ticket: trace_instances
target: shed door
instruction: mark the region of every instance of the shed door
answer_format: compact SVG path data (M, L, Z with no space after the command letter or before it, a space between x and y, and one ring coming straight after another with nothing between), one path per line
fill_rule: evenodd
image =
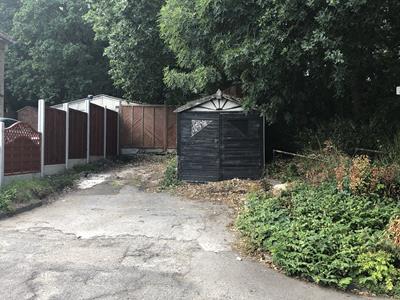
M220 136L221 140L220 150L221 160L221 179L226 180L236 178L244 178L257 179L261 177L263 170L264 159L263 142L263 119L257 115L253 115L247 116L241 113L221 113L221 132Z
M180 179L187 181L194 181L201 182L216 181L220 179L219 168L220 163L219 156L219 114L211 113L185 113L180 116L179 127L180 134L178 151L179 157L179 169Z

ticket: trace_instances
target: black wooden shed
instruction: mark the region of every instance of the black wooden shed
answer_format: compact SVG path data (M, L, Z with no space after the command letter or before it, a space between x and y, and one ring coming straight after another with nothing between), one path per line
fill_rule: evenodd
M259 179L263 174L265 158L264 143L265 128L263 118L255 112L245 112L241 104L241 100L218 91L216 94L191 102L177 109L177 128L178 175L181 180L193 182L202 182L226 180L235 178L248 179Z

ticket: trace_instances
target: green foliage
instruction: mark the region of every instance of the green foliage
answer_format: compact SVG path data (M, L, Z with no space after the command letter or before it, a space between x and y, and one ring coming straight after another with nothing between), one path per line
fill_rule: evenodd
M167 69L165 80L168 86L200 93L215 89L215 85L225 86L239 85L243 88L248 102L263 109L272 122L278 117L288 122L302 123L314 118L321 120L336 114L354 119L367 117L373 112L378 111L386 115L400 108L393 91L400 73L397 51L398 43L400 3L396 1L376 1L372 0L354 1L243 1L166 0L161 12L160 21L161 35L177 59L177 66L174 71Z
M10 210L10 206L11 202L15 199L16 195L16 189L12 188L8 189L4 189L0 191L0 212L7 212Z
M15 181L0 189L0 212L9 212L13 210L16 204L17 205L30 202L37 199L41 200L53 194L60 192L66 188L72 187L81 175L86 175L89 173L95 173L103 171L115 166L120 162L116 161L116 162L105 160L101 160L88 164L75 166L74 168L58 175L48 176L41 178L37 178L29 180L25 180Z
M179 179L178 180L177 165L177 158L173 158L168 161L167 167L164 174L164 177L160 185L162 190L163 189L165 190L170 189L179 186L181 183Z
M358 122L352 119L342 119L338 118L328 121L319 122L316 126L305 128L300 128L294 138L299 148L303 148L316 150L320 149L324 142L329 140L340 150L350 154L354 154L356 148L360 148L376 150L385 150L386 145L392 143L391 139L396 134L396 126L399 126L395 120L386 120L386 121L371 117L371 119L367 122ZM382 113L380 117L387 117L387 114ZM396 125L390 128L392 123Z
M375 253L370 252L361 254L357 259L357 263L359 267L359 271L358 278L359 283L366 286L371 290L384 292L389 293L393 291L395 283L399 283L400 270L396 268L393 264L394 260L392 255L383 251L379 251Z
M136 1L114 0L88 0L90 8L86 18L93 26L97 39L107 42L105 54L110 59L110 73L116 86L123 90L127 99L149 103L163 103L168 94L163 82L163 68L174 64L174 59L160 39L157 19L163 0L140 0Z
M2 31L6 33L10 33L12 28L13 18L13 17L18 10L21 6L21 1L19 0L1 0L0 3L0 31Z
M7 23L13 25L10 33L17 43L9 48L7 59L6 86L8 97L14 107L18 107L30 101L34 102L42 97L52 104L85 97L89 94L105 93L114 91L108 73L108 61L103 57L104 43L94 41L94 33L90 25L86 24L82 18L88 9L85 0L70 1L58 0L51 1L47 0L26 0L21 2L21 6L16 8L9 3L5 3L8 9Z
M281 267L288 274L305 278L323 284L346 288L353 286L365 287L377 292L394 292L390 288L390 281L395 285L394 262L390 258L391 252L382 259L379 251L390 251L382 246L383 233L391 217L400 212L400 204L389 198L382 198L376 195L366 195L360 196L337 192L335 184L325 183L317 187L304 184L299 185L291 191L278 198L271 197L266 194L254 194L250 196L246 207L240 215L237 221L237 226L240 230L250 241L254 247L270 252L275 263ZM369 284L371 276L379 276L375 286ZM367 261L369 252L378 254ZM379 269L380 275L372 274Z

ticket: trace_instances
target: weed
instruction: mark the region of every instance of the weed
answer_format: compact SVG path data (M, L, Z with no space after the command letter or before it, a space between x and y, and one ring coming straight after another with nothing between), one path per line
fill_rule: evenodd
M174 157L169 160L167 166L166 171L165 171L163 180L161 182L161 189L163 190L167 190L178 186L182 183L181 182L178 178L177 165L177 159Z

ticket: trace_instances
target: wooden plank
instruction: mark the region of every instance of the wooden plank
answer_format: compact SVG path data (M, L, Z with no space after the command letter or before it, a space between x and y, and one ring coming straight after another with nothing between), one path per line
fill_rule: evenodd
M155 147L155 143L154 120L154 116L155 108L151 107L144 107L144 116L143 127L144 125L143 147L146 148L154 149Z
M66 126L66 112L52 108L45 108L45 148L45 165L65 164L65 160Z
M69 159L82 159L86 158L87 136L87 113L71 109L69 111Z
M131 147L136 148L142 148L143 146L143 107L134 107L133 110L133 115L132 136L132 142Z
M90 112L91 116L90 117L90 155L93 156L103 156L104 152L104 108L93 104L89 104L91 105Z
M166 125L166 119L165 108L161 107L158 107L154 108L154 148L159 149L164 149L166 144L165 139L165 137L167 129L165 125Z
M121 146L125 148L154 149L163 149L168 148L172 149L176 148L176 133L177 129L176 114L173 112L174 108L161 105L142 105L138 106L121 106Z

